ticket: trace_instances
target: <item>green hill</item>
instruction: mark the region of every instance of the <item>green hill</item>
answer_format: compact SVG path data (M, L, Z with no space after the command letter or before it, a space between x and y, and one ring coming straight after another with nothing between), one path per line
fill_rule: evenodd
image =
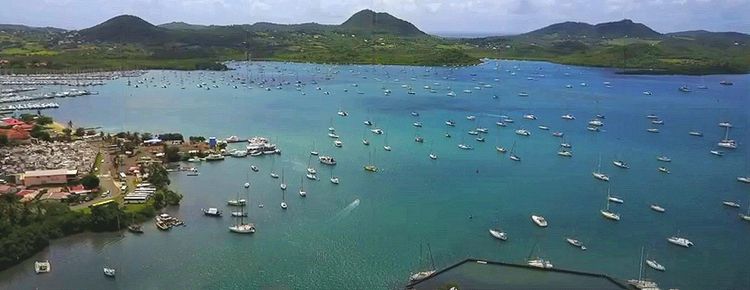
M98 25L85 29L79 31L80 37L87 41L113 42L124 43L156 43L164 41L163 37L167 36L167 29L160 28L138 17L130 15L122 15L110 19Z
M165 29L176 30L199 30L208 28L210 26L191 24L183 22L168 22L170 23L165 23L157 26Z
M338 29L368 33L389 34L411 37L422 36L428 35L417 28L417 27L410 23L395 17L387 13L377 12L367 9L356 13L338 27Z

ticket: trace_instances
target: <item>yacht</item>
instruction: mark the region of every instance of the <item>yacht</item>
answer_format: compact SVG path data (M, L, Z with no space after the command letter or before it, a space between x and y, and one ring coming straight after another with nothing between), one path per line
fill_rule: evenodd
M449 120L445 122L445 125L452 127L456 126L455 125L455 122L451 120Z
M419 115L419 113L415 111L412 111L411 114L411 116L418 117Z
M222 213L221 211L216 208L208 208L206 209L201 209L204 214L204 215L214 217L221 217Z
M552 135L554 137L560 137L560 138L564 136L564 133L563 132L555 131L557 132L553 132Z
M519 92L518 95L520 97L528 97L529 95L528 93L524 92Z
M369 130L374 134L379 135L383 134L383 130L379 128L377 128Z
M244 223L244 222L228 227L231 232L243 234L255 233L256 229L253 223Z
M531 114L524 114L523 117L524 119L531 120L535 120L537 119L535 115Z
M723 205L735 208L740 208L740 206L737 202L729 201L722 201Z
M469 120L475 120L476 118L477 117L473 115L470 115L466 116L466 119Z
M494 237L497 239L504 241L508 240L507 239L507 233L503 232L502 230L493 228L494 229L489 229L489 233Z
M477 141L480 142L485 142L485 138L480 136L474 139Z
M505 127L508 125L504 122L502 121L498 121L497 120L496 125L501 127Z
M314 174L307 173L306 175L305 175L307 179L312 180L316 180L318 179L316 175Z
M646 280L643 276L643 247L641 253L641 257L639 261L639 275L638 279L631 279L626 282L631 285L637 289L652 290L659 290L657 283L652 281Z
M563 148L562 148L556 153L560 156L567 157L571 157L573 156L572 152L567 150Z
M506 153L507 151L504 147L496 146L495 149L496 147L496 151L498 151L500 153Z
M625 169L629 169L629 165L624 161L620 160L616 160L612 163L617 167Z
M463 143L458 145L459 148L465 150L471 150L474 148L469 145L463 144Z
M730 128L734 126L729 122L721 122L717 124L719 125L717 126L721 127Z
M611 220L618 221L620 220L620 215L611 211L609 208L609 206L611 198L610 191L609 187L608 186L607 192L607 196L606 205L605 209L600 210L600 213L606 218Z
M703 135L704 134L698 131L690 131L689 134L691 136L702 137Z
M553 264L549 261L538 257L537 258L528 260L527 263L528 265L533 267L545 269L549 269L553 268Z
M750 176L739 176L741 177L737 177L737 181L739 182L746 183L750 183Z
M328 135L331 139L332 138L336 139L340 137L340 136L334 133L328 133Z
M474 136L479 135L479 132L472 130L471 130L467 132L469 135L473 135Z
M535 215L532 215L531 218L534 223L540 227L547 227L548 225L548 223L544 217Z
M595 132L599 132L601 131L599 127L592 126L588 126L586 129L589 131Z
M348 115L348 113L346 111L340 110L336 113L340 116L343 117L349 116Z
M206 162L207 161L217 161L224 160L225 158L223 155L219 154L210 154L205 157Z
M565 120L575 120L575 117L571 114L564 114L566 115L562 115L561 118Z
M415 127L422 128L420 127L424 127L423 126L422 122L414 122L412 125Z
M658 156L657 159L658 161L665 162L671 162L672 160L668 157L665 155L661 155L663 156Z
M532 134L527 130L523 129L519 129L515 131L515 134L522 136L529 136Z
M748 205L748 210L746 214L739 214L739 216L742 220L750 222L750 202Z
M305 180L301 178L301 183L299 191L299 195L302 197L306 197L307 192L305 191L303 187L304 181Z
M363 123L367 126L371 126L374 124L369 120L365 120Z
M549 130L549 127L542 125L541 125L537 127L541 130Z
M654 133L659 133L659 129L655 128L649 128L648 127L647 132Z
M275 179L279 178L279 175L274 172L271 172L270 174L270 178L271 177Z
M691 241L687 239L682 237L672 236L667 239L669 243L688 248L694 245Z
M110 277L115 277L116 271L114 268L108 267L103 267L103 272L105 276Z
M49 261L47 260L43 260L45 261L35 261L34 266L35 264L35 272L38 274L51 272L51 265Z
M253 165L251 165L250 169L254 172L258 172L259 170L257 166Z
M588 125L596 127L600 127L604 125L602 121L598 119L593 119L588 122Z
M370 143L367 139L363 138L362 141L363 145L368 146L370 145Z
M230 206L245 206L247 201L244 199L237 199L235 200L228 200L227 203Z
M659 119L654 119L656 120L652 120L651 123L655 125L663 125L664 123L664 121Z
M566 240L569 244L582 250L586 250L587 249L581 241L573 238L569 238L570 237L566 238Z
M416 136L414 139L415 142L420 143L424 143L424 138L420 136Z
M333 157L329 156L320 156L319 159L320 163L327 165L336 165L336 161Z
M615 203L622 204L624 203L624 200L616 196L614 196L610 195L609 197L608 195L608 200Z
M330 178L330 182L333 184L339 184L339 178L334 176Z
M429 156L430 159L435 160L437 159L437 155L433 154L435 153L430 153Z
M720 140L717 144L717 146L724 148L731 149L736 149L737 147L737 143L734 139L729 139L729 127L726 127L724 139Z
M282 167L282 172L281 179L280 188L283 192L284 191L287 189L287 185L284 180L284 171Z
M656 204L652 204L651 203L650 208L653 210L660 213L664 213L665 211L666 210L662 207Z
M723 156L723 152L721 151L715 150L711 150L710 153L717 156Z
M648 266L656 270L660 271L664 271L666 270L664 266L660 264L653 259L647 259L646 262Z
M658 167L658 171L664 173L668 174L671 172L665 167Z
M334 146L340 148L343 146L343 142L339 140L335 140L334 142Z

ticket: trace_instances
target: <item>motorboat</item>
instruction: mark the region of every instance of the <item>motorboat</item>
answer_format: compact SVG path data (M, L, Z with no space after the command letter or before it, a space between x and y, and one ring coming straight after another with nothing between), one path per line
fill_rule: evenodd
M362 141L363 145L368 146L370 145L370 142L366 139L363 138Z
M671 172L665 167L658 167L658 171L664 173L668 174Z
M622 204L624 203L624 200L618 197L610 195L609 197L608 195L608 200L615 203Z
M650 208L653 210L660 213L664 213L665 211L666 210L662 207L656 204L652 204L651 203Z
M424 138L420 136L416 136L414 139L415 142L420 143L424 143Z
M336 165L336 160L331 156L320 156L319 159L320 163L327 165Z
M463 150L472 150L473 148L472 146L468 145L461 143L463 144L459 144L458 147Z
M582 250L586 250L587 249L583 243L579 240L572 238L566 238L566 240L569 244Z
M337 139L338 137L339 139L339 135L338 135L334 133L328 133L327 135L331 138Z
M379 135L383 134L383 130L379 128L377 128L369 130L374 134Z
M335 140L334 142L334 146L340 148L343 146L343 142L339 140Z
M365 171L373 172L377 172L378 170L378 169L375 165L371 165L372 164L368 165L365 165L364 168Z
M625 169L629 169L629 165L624 161L620 160L617 160L613 161L614 166Z
M415 282L423 280L432 275L437 271L433 270L430 270L428 271L423 271L412 274L412 275L409 276L410 282Z
M669 243L688 248L693 246L694 245L691 241L686 238L676 236L672 236L667 239Z
M597 119L593 119L588 122L588 125L596 127L600 127L604 125L604 124L601 120Z
M647 132L654 133L659 133L659 129L657 128L649 128L648 127Z
M34 265L36 274L47 273L51 271L51 265L48 259L43 261L35 261Z
M573 156L572 152L564 149L562 149L556 153L560 156L567 157L571 157Z
M137 233L139 234L144 232L141 226L137 224L132 224L128 226L128 230L133 233Z
M420 127L424 127L423 126L422 122L414 122L412 125L415 127L422 128Z
M669 162L673 161L667 156L663 155L662 156L658 156L657 159L658 161L665 162Z
M479 132L472 130L471 130L467 132L470 136L471 135L475 136L479 134Z
M501 121L497 121L495 124L498 126L502 127L506 127L508 125L505 122Z
M419 113L415 111L412 111L411 114L411 116L418 117L419 115Z
M536 215L532 215L531 218L534 223L540 227L547 227L548 225L548 223L544 217Z
M392 149L392 147L388 145L384 145L383 147L385 151L391 151Z
M114 278L116 273L116 270L114 268L108 267L103 267L103 272L105 276Z
M737 177L737 181L739 182L746 183L750 183L750 176L739 176L741 177Z
M717 156L723 156L723 152L721 151L715 150L711 150L710 153Z
M318 179L316 175L314 174L308 173L305 175L307 179L312 180L316 180Z
M496 146L495 149L496 147L496 151L498 151L500 153L506 153L507 151L504 147Z
M228 200L227 203L230 206L245 206L247 201L244 199L238 199L236 200Z
M254 172L258 172L259 170L257 166L253 165L251 165L250 169Z
M330 182L333 184L339 184L339 178L334 176L335 177L331 177L330 180Z
M344 117L348 116L348 112L341 110L340 109L337 113L339 116Z
M368 126L372 126L373 124L370 120L366 120L362 123L364 123L364 125Z
M703 135L703 133L698 131L690 131L689 134L691 136L702 137Z
M661 271L665 271L666 269L665 267L657 262L653 259L647 259L646 262L648 266L656 270Z
M538 258L528 260L527 263L530 266L543 269L549 269L553 268L553 264L550 261L542 259L537 257Z
M523 117L524 119L531 120L535 120L537 119L535 115L533 114L524 114Z
M571 114L564 114L566 115L562 115L561 118L565 120L575 120L575 117Z
M429 156L430 159L435 160L438 158L437 155L433 154L435 153L430 153Z
M449 120L445 122L445 125L452 127L456 126L455 125L455 122L451 120Z
M201 209L204 214L204 215L214 217L221 217L222 213L221 211L216 208L208 208L206 209Z
M609 181L609 177L605 174L600 172L592 172L593 177L599 180L608 182Z
M494 237L499 240L506 241L508 237L507 238L507 233L506 233L499 229L489 229L489 233Z
M242 234L246 234L255 233L256 229L253 223L240 223L236 225L234 225L229 227L229 231L236 233Z
M734 126L729 122L722 122L718 123L718 125L719 127L730 128Z
M469 120L475 120L476 118L477 117L473 115L470 115L466 116L466 119Z
M480 127L479 127L475 129L475 131L480 133L487 134L488 132L488 128Z
M588 126L586 129L589 131L595 132L599 132L601 131L599 127L593 126Z
M552 135L554 137L560 137L560 138L564 136L564 133L563 132L555 131L557 132L553 132Z
M722 204L726 206L736 208L740 208L740 206L737 202L729 201L723 201Z
M654 119L656 120L652 120L651 123L651 124L658 125L663 125L664 123L664 121L659 119Z
M485 142L485 138L480 136L474 139L478 142Z
M527 130L523 129L519 129L515 131L515 134L522 136L529 136L532 134Z
M279 177L279 175L274 172L271 172L270 175L271 178L278 179Z
M549 127L542 125L541 125L537 127L541 130L549 130Z

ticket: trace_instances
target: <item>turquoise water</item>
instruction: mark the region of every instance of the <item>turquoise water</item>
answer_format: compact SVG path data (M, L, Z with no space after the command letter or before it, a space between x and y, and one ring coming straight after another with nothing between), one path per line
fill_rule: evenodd
M721 200L738 200L747 210L750 186L734 181L737 176L750 175L747 152L750 76L624 76L605 69L581 68L538 62L491 61L482 65L457 69L390 66L333 66L306 64L256 63L227 72L190 72L152 71L143 76L148 86L128 87L124 78L96 88L100 94L59 100L62 108L48 112L63 123L71 119L76 126L101 126L108 131L182 132L186 136L268 136L284 151L274 162L270 156L199 164L200 176L171 175L174 187L185 195L181 206L167 211L183 219L188 226L164 233L147 222L145 235L85 234L56 241L48 250L0 274L0 288L64 288L87 289L109 287L128 289L242 288L297 288L354 289L393 288L404 286L409 273L419 268L419 244L430 243L438 268L471 257L522 264L536 243L539 253L561 268L601 273L625 279L636 278L641 247L668 269L665 273L646 272L663 286L684 289L750 289L750 270L743 266L749 257L750 224L738 220L738 210L722 207ZM228 233L231 218L213 219L201 215L200 207L221 207L240 190L248 177L252 183L250 217L259 231L250 237ZM339 162L334 169L342 184L329 184L330 169L314 161L322 181L304 183L309 196L302 198L296 194L314 142L320 153L334 155ZM605 202L607 185L591 176L601 155L603 172L610 174L612 191L626 201L613 207L623 218L617 223L603 219L599 212ZM731 135L741 146L719 158L708 153L725 133L716 124L726 119L734 124ZM278 173L284 167L289 210L281 211L279 181L268 176L272 163ZM573 147L573 159L556 156L560 140L550 134L561 130ZM585 123L597 113L606 115L603 133L587 132ZM367 118L386 131L392 152L382 150L385 135L372 135L363 124ZM679 233L696 243L694 248L686 249L667 244L666 237ZM647 133L647 114L656 113L665 121L660 134ZM33 260L51 258L53 273L33 275ZM494 241L486 231L499 223L510 236L507 242ZM520 164L495 151L495 144L510 148L515 141ZM479 125L490 129L483 144L465 132ZM530 223L530 214L543 214L551 225L543 230ZM585 253L572 247L563 238L573 234L589 247ZM118 278L109 281L100 272L104 263L117 266ZM326 133L332 123L345 146L336 149ZM370 158L382 170L374 175L361 170ZM506 128L494 126L500 114L516 120ZM611 166L614 159L625 159L632 168L625 171ZM523 127L533 132L531 137L519 137L512 132ZM196 84L215 80L219 88L201 89ZM243 87L235 78L255 79L252 88ZM648 208L657 202L668 210L659 215ZM666 165L654 159L664 153L674 161ZM456 147L462 141L476 148L465 152ZM268 92L257 85L267 79L273 88ZM693 87L691 94L677 91L682 84ZM523 120L523 113L534 113L538 121ZM574 113L576 121L561 120L564 113ZM416 133L426 138L424 145L413 142ZM658 173L657 166L668 166L672 174ZM450 118L458 124L452 129L442 124ZM688 136L690 130L703 131L704 137ZM348 110L348 118L335 115L338 109ZM365 135L373 145L366 147L359 141ZM733 80L734 86L719 86L721 80ZM440 157L437 161L427 158L431 149ZM418 119L425 124L420 130L411 125ZM292 85L298 80L306 84L299 91ZM249 165L258 165L260 173L249 172ZM408 94L402 84L413 87L415 94ZM467 121L465 115L477 115L476 121ZM445 96L450 86L457 97ZM538 130L537 125L550 126L550 131ZM420 118L411 117L410 111L419 111ZM422 88L431 85L436 94ZM524 90L530 97L516 96Z

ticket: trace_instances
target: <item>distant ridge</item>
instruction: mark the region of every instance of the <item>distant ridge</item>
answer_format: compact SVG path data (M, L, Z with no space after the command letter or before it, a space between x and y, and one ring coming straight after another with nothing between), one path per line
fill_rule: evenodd
M367 33L380 33L393 34L403 36L423 36L427 34L420 30L413 24L395 17L387 13L381 12L376 12L366 9L356 13L338 27L341 29L366 32Z
M156 43L164 40L160 39L166 35L166 29L158 27L138 17L130 15L121 15L110 19L98 25L85 29L79 31L80 36L84 39L90 41L117 42Z
M166 23L158 25L158 27L166 29L177 30L196 30L205 29L209 27L210 26L202 25L191 24L183 22L168 22L170 23Z
M627 37L632 38L655 39L659 38L663 35L640 23L636 23L629 19L625 19L620 21L602 23L594 25L580 22L566 22L549 25L549 26L520 35L521 36L546 36L569 37L604 38L620 38Z

